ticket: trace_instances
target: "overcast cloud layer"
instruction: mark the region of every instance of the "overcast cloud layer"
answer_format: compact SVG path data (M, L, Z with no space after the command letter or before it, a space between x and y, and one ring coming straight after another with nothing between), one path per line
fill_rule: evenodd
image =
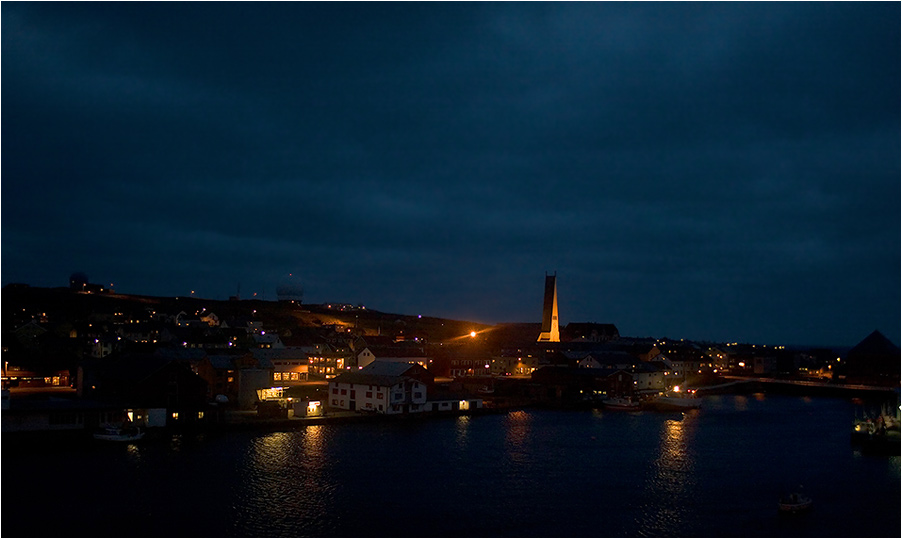
M900 5L896 3L667 3L389 4L233 3L2 3L2 281L61 287L76 269L125 293L225 298L236 293L274 299L276 286L291 279L304 285L306 302L360 302L378 310L489 322L540 321L544 273L557 271L562 322L614 322L623 334L774 343L854 344L876 328L900 343Z

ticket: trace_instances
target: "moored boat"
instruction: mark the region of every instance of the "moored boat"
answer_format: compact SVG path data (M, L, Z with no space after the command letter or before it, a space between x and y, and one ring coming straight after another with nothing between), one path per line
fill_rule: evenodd
M119 427L111 426L109 427L103 427L93 434L93 438L96 440L114 442L134 442L142 439L145 434L139 427L129 426L123 426Z
M679 411L700 408L700 400L692 389L686 390L682 390L679 386L675 386L672 390L653 398L649 399L647 406L652 409L662 411Z
M865 413L864 417L856 417L853 423L850 438L852 445L860 448L863 452L879 454L900 455L900 413L899 400L898 395L894 404L884 403L878 413L874 414Z
M798 492L794 492L780 498L778 506L779 511L783 513L797 513L808 510L812 507L813 503L812 499Z
M621 396L613 396L602 400L602 404L605 408L617 410L640 410L640 403L629 397Z

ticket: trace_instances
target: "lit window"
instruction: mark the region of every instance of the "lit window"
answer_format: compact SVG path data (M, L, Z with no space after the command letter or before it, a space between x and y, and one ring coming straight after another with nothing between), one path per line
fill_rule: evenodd
M282 374L279 372L275 372L273 375L274 382L275 381L281 381L282 377Z

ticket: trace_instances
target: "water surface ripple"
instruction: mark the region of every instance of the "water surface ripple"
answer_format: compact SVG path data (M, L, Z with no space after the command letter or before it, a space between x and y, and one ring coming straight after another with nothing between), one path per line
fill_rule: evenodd
M174 436L161 442L111 447L83 443L66 447L23 447L3 441L3 536L190 537L772 537L900 537L900 458L864 456L850 449L848 431L853 409L845 400L756 395L705 397L702 410L678 414L640 412L521 410L496 415L345 425L316 425L285 432ZM775 509L779 494L802 484L816 502L813 512L793 518L780 517Z

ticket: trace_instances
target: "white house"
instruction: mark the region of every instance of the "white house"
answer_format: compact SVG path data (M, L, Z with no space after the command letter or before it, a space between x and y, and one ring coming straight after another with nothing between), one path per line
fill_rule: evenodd
M633 368L628 370L633 376L634 390L641 393L651 393L661 391L665 389L665 370L659 369L656 365L646 362L641 362Z
M433 382L434 376L421 366L414 364L374 361L359 371L344 372L329 381L328 407L339 410L364 411L387 414L413 413L426 411L427 393L427 385Z

